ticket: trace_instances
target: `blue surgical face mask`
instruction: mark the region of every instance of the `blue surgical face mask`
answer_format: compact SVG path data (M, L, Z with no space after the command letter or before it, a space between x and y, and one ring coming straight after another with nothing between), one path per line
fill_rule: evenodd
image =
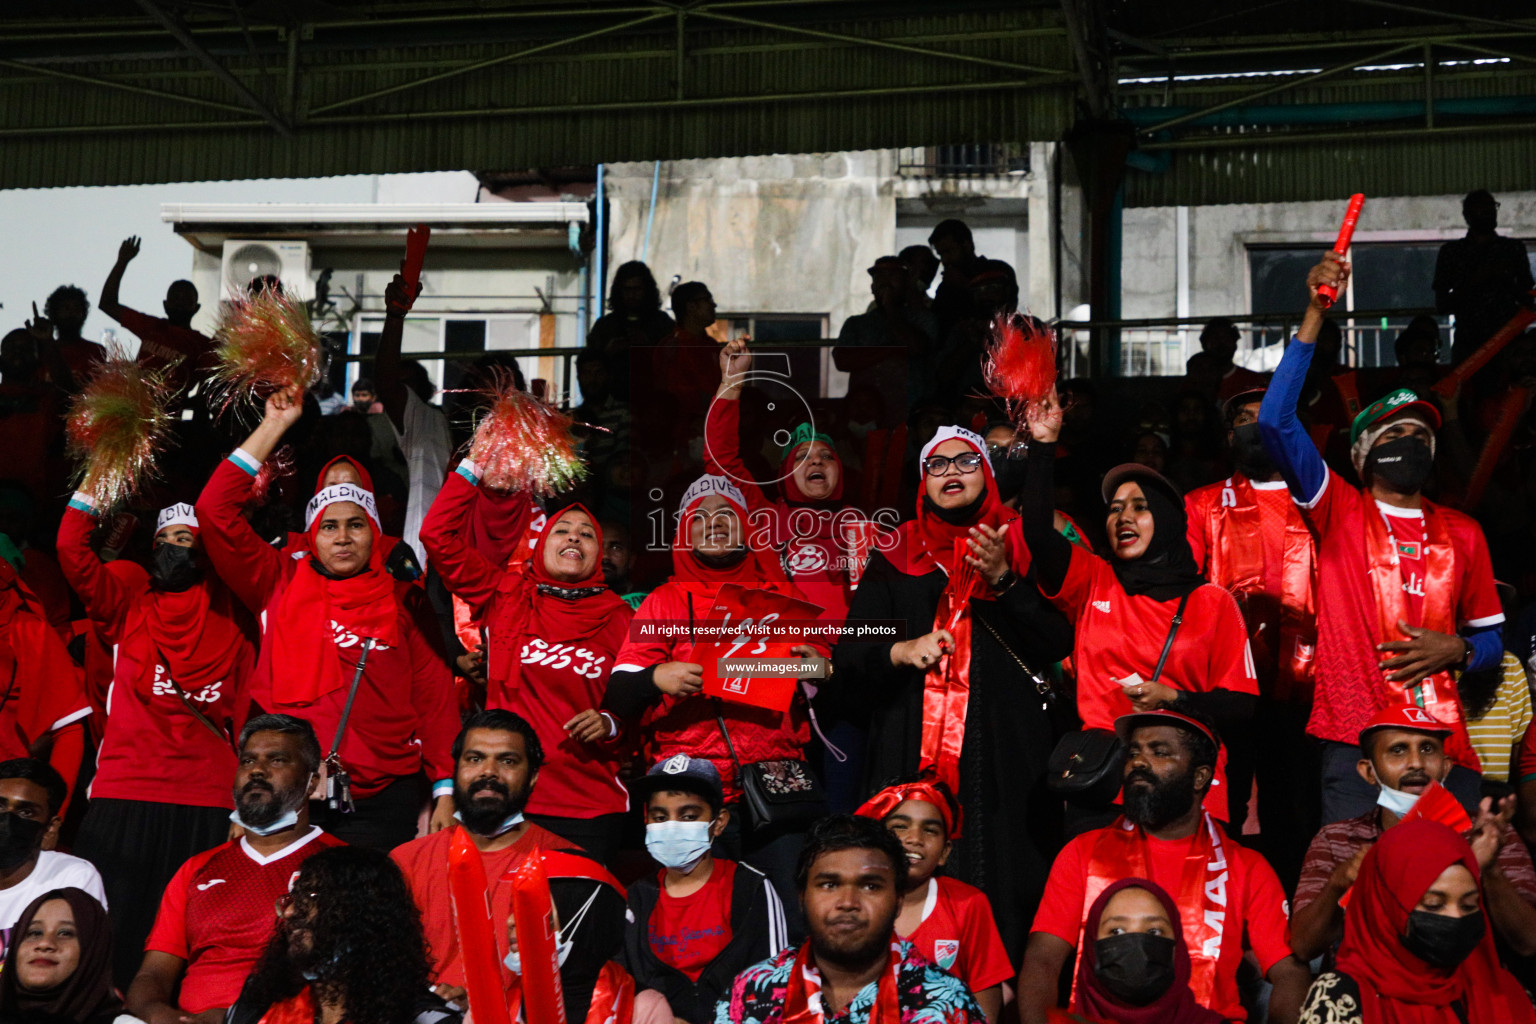
M712 843L710 832L712 821L667 821L650 823L646 827L646 847L651 856L664 867L685 872L691 871L710 850Z
M282 813L272 822L265 826L258 827L248 824L241 819L237 809L228 816L230 821L250 833L260 836L267 836L295 826L298 821L297 810L289 810Z
M1419 798L1417 794L1409 793L1404 791L1393 789L1383 784L1380 788L1377 803L1382 807L1401 817L1407 814L1416 804Z
M488 833L474 833L488 839L496 838L512 830L524 821L524 814L520 811L503 820L501 824ZM462 818L459 812L455 811L453 817L462 824Z
M567 940L562 937L557 937L556 943L558 968L563 969L574 944L574 940ZM513 973L521 975L520 951L511 951L504 959L504 965Z

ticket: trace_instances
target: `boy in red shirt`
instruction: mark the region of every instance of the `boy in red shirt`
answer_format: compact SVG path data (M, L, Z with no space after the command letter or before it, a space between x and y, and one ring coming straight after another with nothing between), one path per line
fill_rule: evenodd
M771 957L789 945L782 902L770 879L749 865L714 856L711 847L729 820L730 811L724 807L721 777L711 761L680 754L655 764L631 789L645 803L646 847L663 870L629 887L629 921L621 960L636 982L637 1017L669 1005L656 1019L672 1018L694 1024L712 1024L717 1003L728 995L732 981L740 971L762 959L765 948Z
M897 936L912 943L925 958L967 983L990 1023L997 1020L1003 1001L1002 984L1013 977L1013 970L995 923L988 899L981 890L958 880L934 875L947 861L954 840L960 837L960 808L957 800L944 783L925 774L894 784L873 795L856 813L880 821L901 841L909 860L908 880L895 926Z

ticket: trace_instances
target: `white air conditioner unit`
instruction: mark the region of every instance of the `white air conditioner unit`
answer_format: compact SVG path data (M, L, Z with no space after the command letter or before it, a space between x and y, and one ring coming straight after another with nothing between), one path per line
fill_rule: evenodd
M221 298L226 301L247 294L248 286L252 279L268 275L277 276L287 293L302 301L309 301L313 296L310 275L310 255L308 242L300 240L250 240L230 239L223 242L221 269Z

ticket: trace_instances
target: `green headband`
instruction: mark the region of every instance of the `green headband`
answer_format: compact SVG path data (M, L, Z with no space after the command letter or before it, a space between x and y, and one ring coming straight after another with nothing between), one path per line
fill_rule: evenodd
M822 432L816 431L810 422L802 422L794 428L789 442L781 451L781 458L787 458L802 445L817 441L823 442L830 447L835 447L830 436Z

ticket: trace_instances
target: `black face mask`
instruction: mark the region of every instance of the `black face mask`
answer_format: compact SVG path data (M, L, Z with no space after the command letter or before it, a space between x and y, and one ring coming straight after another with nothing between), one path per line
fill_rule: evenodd
M12 813L0 813L0 872L10 872L23 864L40 850L43 834L47 827L45 822L22 818Z
M1433 457L1429 445L1419 437L1404 436L1383 442L1370 449L1366 459L1366 468L1368 476L1379 480L1395 491L1405 494L1416 493L1428 482L1433 470Z
M1426 911L1415 910L1410 913L1405 934L1399 939L1404 947L1411 953L1431 966L1445 970L1456 968L1477 948L1485 933L1484 915L1481 911L1457 919Z
M1000 499L1005 502L1018 496L1022 490L1027 476L1027 461L1023 459L1011 459L1005 456L990 459Z
M187 590L202 578L202 569L198 566L193 549L169 543L163 543L155 547L152 556L151 577L156 588L164 591L179 592Z
M1276 466L1263 445L1257 422L1233 426L1231 445L1236 468L1245 476L1251 479L1260 479L1267 478L1275 472Z
M1174 979L1175 941L1171 938L1144 933L1124 933L1099 939L1095 943L1095 976L1107 991L1116 998L1132 1006L1146 1006L1164 995L1172 986Z

